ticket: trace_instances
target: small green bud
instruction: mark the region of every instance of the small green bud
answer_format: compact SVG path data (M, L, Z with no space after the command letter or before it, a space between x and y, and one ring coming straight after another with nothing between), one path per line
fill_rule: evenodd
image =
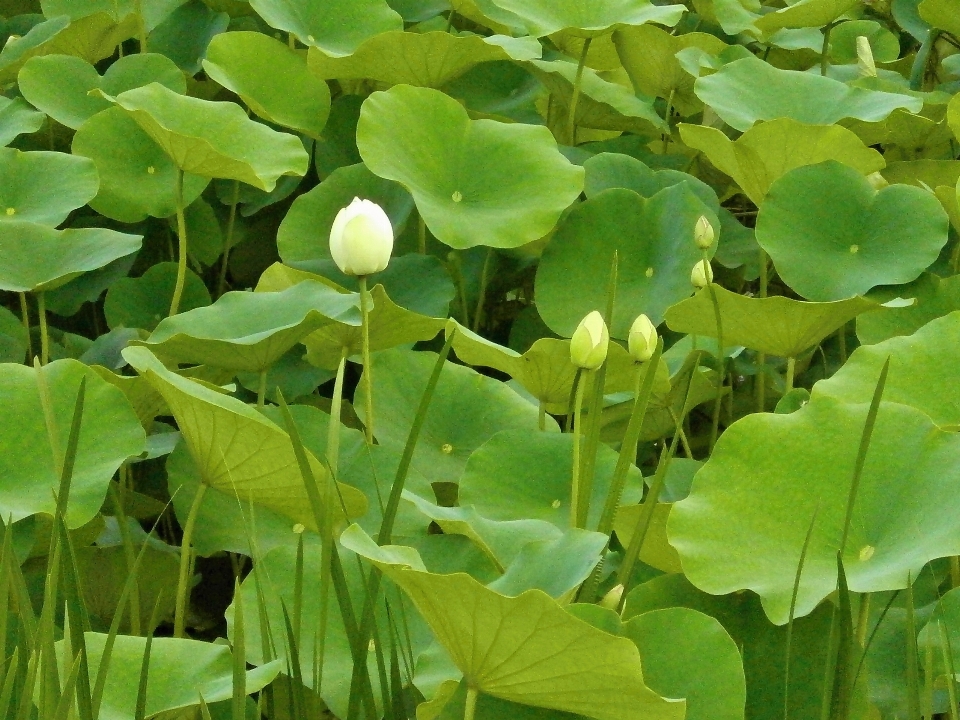
M691 273L691 282L695 288L700 289L704 288L712 282L714 277L711 265L705 260L701 260L694 267Z
M716 237L715 231L709 220L705 215L701 215L696 224L694 232L694 238L697 245L701 250L709 250L714 244Z
M856 45L858 60L858 70L861 77L877 77L877 70L874 59L873 51L868 38L864 36L858 36L856 40Z
M571 339L570 350L571 361L575 366L587 370L596 370L602 365L606 358L609 342L609 333L603 318L598 311L592 311L579 324Z
M656 328L645 314L641 314L636 319L630 329L628 339L628 345L629 353L636 362L647 362L652 356L656 346L658 337Z
M599 605L605 608L616 611L618 607L624 592L624 587L621 583L615 586L600 600Z

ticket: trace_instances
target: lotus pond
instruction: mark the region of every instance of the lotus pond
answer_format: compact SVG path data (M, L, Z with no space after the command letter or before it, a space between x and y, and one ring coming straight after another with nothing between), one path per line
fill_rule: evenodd
M960 716L960 0L295 0L3 0L0 26L0 717L21 720L306 720L930 720Z

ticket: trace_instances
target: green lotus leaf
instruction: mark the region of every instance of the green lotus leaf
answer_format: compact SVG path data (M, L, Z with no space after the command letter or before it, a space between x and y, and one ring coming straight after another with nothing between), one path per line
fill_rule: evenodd
M939 598L927 622L918 635L917 640L921 654L932 650L932 663L924 666L924 672L931 674L936 678L946 675L956 678L958 662L960 655L960 592L953 588Z
M948 105L947 116L948 123L955 136L960 140L960 100L955 95Z
M882 293L878 290L871 293L872 299L882 299L900 296L910 298L916 298L916 304L906 307L895 307L883 308L878 312L863 315L857 318L856 331L861 344L867 345L875 344L896 336L911 335L929 322L960 309L960 275L942 279L930 273L924 273L914 282L904 286L895 286Z
M697 5L708 19L712 14L725 33L734 36L745 32L756 37L758 33L753 23L760 17L761 3L757 0L711 0Z
M112 329L120 327L138 328L151 332L167 315L176 282L177 263L165 262L151 266L142 276L136 278L126 277L109 287L104 303L104 312L108 326ZM201 278L188 269L180 307L184 312L209 305L211 301L210 295Z
M583 163L586 174L584 194L589 198L611 188L624 188L632 190L644 198L649 198L666 188L685 182L696 196L715 213L720 213L720 205L715 190L695 176L669 168L654 170L636 158L621 153L603 152L590 158Z
M0 422L0 478L0 514L15 521L40 513L53 516L56 506L55 494L60 484L60 470L66 450L80 382L86 376L85 397L79 442L72 478L66 521L69 528L82 527L98 514L113 475L125 460L142 453L146 435L124 395L80 362L66 359L53 362L39 369L17 364L0 364L0 387L7 409ZM51 443L41 397L40 378L49 391L52 414L50 421L55 440Z
M30 222L53 227L64 221L72 211L83 206L97 194L99 179L95 164L88 159L63 153L42 151L24 152L9 148L0 148L0 207L5 209L0 215L0 222Z
M597 720L664 720L684 717L684 702L664 700L644 686L639 654L634 643L598 630L568 613L544 592L532 589L512 598L488 589L466 574L437 575L426 572L418 554L409 548L393 546L380 547L356 525L343 533L341 543L377 566L406 593L471 686L481 693L524 704L578 713Z
M796 616L808 614L837 587L837 559L857 453L869 407L866 403L850 404L815 392L809 403L792 414L751 414L728 427L694 480L690 496L674 505L668 524L669 539L682 558L684 572L694 585L716 595L750 588L761 596L767 616L778 625L788 621L798 562L811 521L816 516L796 597ZM882 401L855 499L843 561L850 590L860 593L901 589L932 559L960 552L960 537L953 519L958 511L947 489L957 482L960 436L937 427L920 409ZM884 394L895 402L896 392Z
M462 507L473 506L483 517L501 521L525 519L535 519L550 522L563 530L569 529L573 439L570 433L549 433L525 429L504 431L496 434L471 454L459 479L459 502ZM605 445L600 445L596 460L596 468L587 527L596 527L605 503L618 454ZM639 502L644 482L638 468L631 466L627 476L627 483L621 502L627 504Z
M801 0L793 5L762 15L753 24L766 35L770 35L784 28L820 28L833 22L858 5L859 0Z
M919 15L925 21L935 27L960 36L960 9L956 0L923 0L918 6Z
M184 4L185 0L41 0L40 4L46 17L65 15L75 20L97 13L107 13L114 19L125 18L133 12L141 11L146 31L151 31L179 6Z
M538 409L503 383L463 366L446 363L442 371L413 456L412 467L433 482L457 482L470 455L496 433L510 429L535 429L538 425ZM374 431L381 444L398 449L405 445L416 408L436 361L435 353L391 349L372 355L375 408ZM364 383L360 384L354 402L358 412L364 420ZM555 432L558 425L550 418L546 418L547 427Z
M172 61L160 54L149 53L125 56L113 63L101 77L93 65L78 57L66 55L49 55L31 58L18 73L18 85L24 97L37 108L67 127L76 130L93 115L112 106L109 101L100 96L90 94L90 90L99 89L111 96L157 81L176 93L186 94L186 82L183 74Z
M161 637L152 639L146 688L145 716L153 717L167 712L198 707L202 700L208 704L233 698L234 662L229 646L182 638ZM102 720L123 720L135 715L141 679L141 671L147 638L119 634L113 641L99 716ZM277 661L246 672L245 687L249 694L268 686L279 673L281 663ZM96 677L108 638L106 634L86 632L84 636L91 680ZM58 654L62 656L65 640L56 644Z
M506 124L488 120L472 121L459 102L434 90L399 85L387 91L374 93L364 102L357 131L358 148L368 168L378 176L400 182L410 191L427 226L436 238L457 250L482 245L503 248L518 247L543 237L551 230L562 212L576 199L583 187L583 171L566 160L557 149L556 143L548 129L524 124Z
M354 53L346 57L331 57L319 49L311 48L308 55L308 63L311 71L324 80L341 79L370 79L394 85L403 84L422 87L439 88L461 76L474 66L485 62L514 60L525 61L541 57L542 51L540 44L531 38L514 38L498 35L487 37L476 35L457 35L440 31L433 31L420 33L393 30L373 36L362 43Z
M717 619L688 608L677 607L650 611L636 616L622 625L622 634L633 641L638 647L643 665L645 681L652 690L666 697L685 697L687 705L685 720L744 720L747 690L739 647Z
M279 404L280 393L290 403L305 400L307 396L316 392L318 387L335 378L335 372L314 366L306 361L302 348L295 346L271 365L266 372L266 399ZM251 392L258 393L260 384L259 373L240 372L237 376L238 382Z
M231 17L227 12L219 12L209 5L199 0L191 0L176 8L167 18L150 33L147 46L154 52L161 53L168 57L187 75L192 77L203 70L202 61L212 39L229 29Z
M139 20L136 14L132 12L116 14L102 11L86 13L81 17L74 17L62 31L51 37L50 41L37 48L37 52L32 52L20 58L25 61L31 56L41 54L62 54L78 56L91 63L96 63L115 54L117 45L137 34ZM59 19L59 13L54 12L45 14L55 20Z
M673 573L683 572L679 556L669 542L666 531L667 523L673 505L662 501L655 506L646 535L638 556L641 561L662 572ZM642 512L642 504L619 506L615 519L614 526L618 540L623 547L628 547L632 539Z
M0 363L21 363L26 355L28 344L28 333L21 320L5 308L0 308Z
M121 233L103 228L90 228L59 230L25 221L8 221L3 224L3 231L0 235L0 289L16 292L42 292L60 287L82 273L101 268L110 262L138 251L142 241L140 236Z
M698 48L711 55L721 52L727 45L715 36L704 33L688 33L676 36L651 25L622 29L613 34L613 38L619 57L637 93L647 96L672 98L672 106L684 117L702 110L703 104L694 93L695 78L685 71L676 57L677 53L687 48Z
M312 332L328 324L336 322L360 325L359 298L356 294L345 294L316 281L306 281L279 292L227 292L213 304L163 319L144 345L169 360L181 363L205 364L250 372L260 372L264 370Z
M951 393L943 392L942 387L951 387L956 365L950 353L951 343L960 337L960 312L953 312L926 324L912 335L893 337L877 344L861 346L851 356L846 364L828 380L821 381L814 386L813 396L827 395L848 402L869 402L880 370L887 357L891 357L891 367L884 393L884 399L920 409L941 426L960 426L960 403Z
M317 140L325 125L330 109L330 92L327 84L310 72L302 57L282 43L260 32L227 32L215 36L207 48L203 66L208 77L239 96L254 113L272 123L291 128Z
M292 135L277 132L249 119L239 105L227 102L215 102L183 96L155 82L117 95L116 101L169 156L181 171L202 176L238 180L270 192L281 175L305 175L309 160L300 140Z
M52 41L70 25L70 17L62 16L57 16L41 22L34 26L24 35L6 42L0 54L0 81L5 83L14 81L21 67L32 57L50 52L48 48Z
M862 36L868 39L875 62L882 63L896 62L900 55L900 41L896 35L876 21L870 20L851 20L840 24L833 28L830 37L830 55L832 60L839 63L854 63L858 61L857 46L857 38Z
M167 370L150 351L142 347L127 347L122 355L165 400L179 428L204 483L221 493L243 498L286 516L315 531L317 527L290 439L286 432L255 409L236 399ZM366 499L359 489L337 482L349 518L362 516L366 509ZM322 485L330 478L327 469L307 451L314 478ZM334 510L339 517L343 517L339 506Z
M706 215L717 228L720 221L684 182L645 198L628 189L610 189L596 195L576 207L566 216L545 250L536 275L537 308L544 321L555 333L570 337L580 321L591 311L606 306L606 286L614 253L618 253L619 265L616 299L610 333L614 338L626 338L630 327L640 313L646 313L654 324L661 323L666 308L691 295L690 273L695 264L702 259L702 253L693 241L693 228L701 215Z
M763 298L746 296L734 293L719 285L713 286L720 309L724 344L748 347L759 352L782 357L795 358L819 343L846 323L864 313L882 308L877 302L859 297L833 302L806 302L780 296ZM710 288L698 292L695 296L669 308L666 313L666 321L671 330L686 334L717 338L716 318Z
M310 47L316 47L331 56L343 56L352 54L367 39L385 32L403 29L403 19L383 0L250 0L250 6L270 26L293 35L302 43Z
M720 118L739 131L746 131L758 121L786 118L813 125L831 125L845 118L852 118L868 122L878 122L886 119L896 109L903 108L912 113L920 113L924 101L911 95L852 87L831 78L804 72L779 69L757 58L743 58L723 66L718 72L697 79L694 88L697 97L712 108Z
M756 225L756 239L773 260L782 279L794 290L807 299L825 302L848 298L880 285L910 283L936 260L948 237L949 219L933 193L905 185L891 185L877 192L857 170L834 161L794 169L773 184L761 208Z
M681 124L680 134L685 144L704 153L714 166L731 177L754 203L759 206L774 182L788 172L798 167L817 164L831 159L849 166L866 175L882 170L885 164L883 157L876 150L869 148L852 132L841 126L808 125L789 118L781 118L753 126L734 142L716 128L701 125Z
M0 96L0 146L6 146L21 134L32 134L42 127L44 120L44 115L36 111L20 98L12 99Z
M960 205L955 187L960 179L960 161L921 159L891 162L881 173L884 179L891 184L902 183L930 189L932 188L949 216L954 227L960 232Z
M121 108L110 108L96 114L79 127L73 139L72 150L73 154L93 159L100 177L99 193L89 204L96 211L112 219L127 223L140 222L149 216L161 218L172 216L176 210L177 166L157 143L130 117ZM209 178L185 173L183 191L185 205L189 206L198 198L209 182Z
M583 68L576 114L576 125L581 127L612 130L631 131L637 134L648 134L664 130L666 126L656 111L651 99L638 97L628 89L615 83L604 80L591 68ZM568 116L577 72L577 64L565 60L547 61L532 60L528 64L534 75L551 91L553 99L562 109L556 116L565 120Z
M624 26L638 26L648 23L656 23L672 27L678 23L686 9L683 5L655 5L647 0L605 0L601 2L583 3L576 0L493 0L495 5L517 16L526 26L532 36L541 37L565 30L570 30L584 37L593 37L605 34Z

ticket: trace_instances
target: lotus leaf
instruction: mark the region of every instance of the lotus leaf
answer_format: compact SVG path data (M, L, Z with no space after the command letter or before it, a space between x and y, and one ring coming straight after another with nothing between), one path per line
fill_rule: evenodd
M817 28L830 24L858 5L859 0L800 0L799 2L771 13L764 14L754 22L755 26L765 34L770 35L784 28Z
M99 179L95 164L88 159L55 152L24 152L8 148L0 148L0 206L6 209L0 217L0 222L30 222L53 227L63 222L72 211L84 205L97 194Z
M928 621L916 638L922 653L929 648L933 649L933 663L924 667L925 672L938 677L942 675L952 675L956 678L957 670L957 660L960 649L960 593L953 589L940 596Z
M854 63L858 61L857 46L857 37L867 37L875 62L882 63L894 62L899 58L901 49L898 37L883 26L872 20L852 20L835 25L830 36L830 56L835 62L844 63Z
M328 55L338 57L352 54L367 39L388 31L403 29L403 19L383 0L251 0L250 5L268 25L293 35L302 43L310 47L317 47Z
M846 323L864 313L882 308L878 303L861 297L832 302L805 302L782 296L762 298L739 295L719 286L714 287L721 314L724 344L742 346L780 357L795 358L819 343ZM709 337L717 337L716 317L710 289L703 289L694 296L668 309L666 313L667 326L676 332Z
M312 72L324 80L339 79L371 79L393 85L400 84L423 87L439 88L456 79L480 63L502 60L524 61L539 58L542 52L540 44L531 38L513 38L497 35L489 37L466 34L458 36L447 32L434 31L419 33L396 30L382 33L368 39L352 54L346 57L330 57L321 50L312 47L307 59Z
M613 188L624 188L632 190L644 198L650 198L661 190L686 182L690 189L703 203L715 213L720 213L721 209L716 192L708 185L696 177L687 173L669 169L654 170L636 158L621 153L602 152L586 160L583 165L586 172L585 195L589 198L605 190Z
M949 32L955 35L960 35L960 18L957 0L924 0L918 4L919 15L925 21L935 27Z
M666 530L672 504L660 502L655 506L648 530L638 556L641 561L660 571L668 573L676 573L683 572L679 556L676 551L669 543ZM628 547L631 541L642 512L642 505L622 505L618 510L614 525L618 540L623 547Z
M31 28L26 34L6 42L0 54L0 82L10 82L15 80L20 69L32 56L46 54L52 41L70 25L70 17L58 16L39 23Z
M209 77L227 89L237 94L252 111L267 121L299 131L314 139L320 138L330 110L330 93L327 84L310 73L302 57L282 43L258 32L227 32L214 37L207 49L203 67Z
M356 525L342 535L341 543L377 566L406 592L468 682L480 693L524 704L579 713L598 720L664 720L684 717L684 702L665 700L645 687L636 646L628 640L610 635L570 615L541 590L529 590L515 597L508 597L486 588L466 574L437 575L426 572L418 555L412 549L393 546L379 547Z
M223 493L241 497L286 516L313 530L317 529L305 487L288 434L256 410L235 399L167 370L148 349L129 346L122 355L165 400L178 425L204 483ZM351 486L337 483L347 512L352 519L363 515L366 509L366 500L362 493ZM327 481L328 471L315 457L307 454L315 480L321 484ZM342 517L339 506L334 511Z
M539 313L548 326L560 335L570 336L587 312L605 307L605 289L614 252L618 253L619 267L616 301L610 331L613 337L626 338L630 327L639 313L645 313L656 324L661 323L666 308L691 295L690 271L703 256L693 241L693 229L699 217L705 214L717 228L720 221L684 182L645 198L628 189L612 189L599 193L573 209L564 219L544 252L536 277L536 293Z
M675 504L668 523L669 540L679 553L687 576L696 587L717 595L749 588L760 595L767 615L775 624L787 623L800 553L812 522L813 529L796 597L796 616L808 615L837 586L837 560L858 447L868 412L868 404L849 404L816 392L809 403L791 415L761 414L747 416L728 428L717 443L713 454L696 476L689 497ZM929 560L960 552L960 535L951 519L957 511L946 488L957 481L960 436L940 429L920 410L893 402L881 403L855 501L843 561L850 589L859 593L902 589Z
M0 364L0 387L8 410L3 414L0 435L3 484L0 488L0 511L3 517L15 521L40 513L53 515L56 506L55 493L59 487L61 467L63 463L80 383L86 377L85 397L79 442L72 478L66 521L69 528L79 528L95 517L104 501L112 476L125 460L142 452L145 439L144 432L131 407L121 392L104 381L92 370L76 360L64 359L38 369L15 364ZM48 388L52 417L45 418L40 381Z
M376 175L402 183L411 193L427 226L437 239L458 250L480 245L504 248L517 247L541 238L550 231L563 211L575 200L583 188L583 171L566 160L557 150L556 143L547 128L472 119L458 102L432 89L397 86L386 92L373 93L364 103L357 131L358 148L368 168Z
M942 279L930 273L924 273L916 281L905 286L896 286L883 293L883 297L895 295L917 299L913 306L884 308L878 312L858 317L856 328L858 338L863 345L875 344L896 336L911 335L929 322L960 309L960 279L952 277ZM874 298L880 294L879 289L871 294Z
M757 58L743 58L723 66L718 72L697 79L694 88L697 97L712 108L723 120L742 133L759 121L786 118L813 125L831 125L845 118L853 118L869 122L878 122L886 119L895 109L902 108L917 114L923 107L922 99L905 94L853 87L831 78L798 71L778 69Z
M212 39L229 29L231 18L227 12L218 12L201 0L190 0L177 8L159 25L149 34L148 43L151 50L163 54L171 59L185 73L192 76L202 71L202 61Z
M573 0L493 0L495 5L516 15L525 24L531 35L541 37L555 33L565 29L584 37L593 37L605 34L623 26L637 26L652 22L673 27L678 23L686 8L681 5L655 5L647 0L605 0L601 2L583 3Z
M757 219L757 241L770 255L784 281L802 296L815 301L835 301L861 294L878 285L912 282L936 259L947 240L949 225L948 217L933 194L912 186L892 185L877 192L857 170L833 161L793 169L772 185Z
M78 56L91 63L96 63L111 56L119 44L135 35L139 25L139 20L135 13L83 12L82 16L75 16L63 30L50 38L50 41L37 48L37 52L30 52L26 57L20 56L22 61L36 54L64 54ZM60 20L59 12L46 13L53 20Z
M21 134L30 134L40 129L44 120L43 114L36 111L21 99L17 98L13 99L2 97L0 101L0 146L6 146Z
M181 95L156 82L121 93L115 100L170 157L181 171L203 176L238 180L270 192L281 175L304 175L309 159L299 139L291 135L277 132L249 119L241 108L233 103L208 101Z
M120 327L138 328L151 332L166 317L176 281L176 263L159 263L152 266L139 278L124 277L109 288L104 303L104 312L108 326L112 329ZM211 301L209 293L199 276L188 269L181 307L184 312L209 305Z
M4 258L0 268L0 289L17 292L42 292L59 287L80 274L103 267L112 261L136 252L141 247L141 237L102 228L91 228L58 230L26 221L8 221L3 224L3 231L0 235L0 254Z
M129 223L142 221L149 216L161 218L172 216L176 210L177 167L163 149L130 117L121 108L110 108L96 114L80 126L73 139L72 150L74 154L92 159L97 167L100 178L99 193L89 204L93 209L112 219ZM184 204L188 206L198 198L209 182L209 178L185 173L183 186Z
M112 106L104 97L89 94L91 90L98 89L112 96L156 81L173 91L182 94L186 93L186 82L183 74L172 61L160 54L148 53L123 57L109 67L102 77L91 64L81 58L67 55L49 55L31 58L23 67L18 76L18 85L25 98L32 104L62 124L75 130L95 114Z
M685 144L704 153L717 168L731 177L754 203L759 206L776 180L795 168L833 160L849 166L866 175L882 170L885 164L883 158L877 151L867 147L854 133L839 125L808 125L789 118L782 118L755 125L733 142L717 129L706 126L684 124L680 126L680 133Z

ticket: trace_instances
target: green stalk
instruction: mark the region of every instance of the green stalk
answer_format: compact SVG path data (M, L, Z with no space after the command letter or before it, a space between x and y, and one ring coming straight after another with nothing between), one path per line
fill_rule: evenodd
M564 421L563 433L567 433L571 432L577 390L582 381L583 369L578 367L576 369L568 401L567 410Z
M421 214L418 213L418 254L425 255L427 251L426 224Z
M135 0L134 6L138 19L138 32L139 50L141 54L148 52L147 45L147 36L146 23L143 12L142 5L142 0Z
M45 296L44 292L38 292L37 297L39 322L41 338L41 365L46 365L49 360L49 335L46 310L45 305Z
M267 385L267 369L265 368L260 370L259 375L259 379L257 401L257 408L261 410L264 408Z
M239 189L240 185L239 181L235 180L233 185L233 189L228 220L227 231L224 243L224 247L217 288L217 298L224 294L226 286L226 276L228 268L229 256L232 247L232 243L235 227L237 206L239 198Z
M947 686L949 702L948 701L950 720L958 720L958 700L956 688L956 681L949 636L942 622L937 620L937 626L941 639L940 647L943 662L946 669Z
M765 353L757 353L757 360L758 369L756 390L757 412L764 412L766 405L765 393L766 389L766 375L765 371L766 361L766 357ZM760 279L759 296L763 298L767 297L768 291L768 274L767 263L768 259L766 253L761 247L760 252Z
M545 403L541 400L538 406L538 427L540 431L546 431L546 410Z
M468 685L464 711L464 720L474 720L478 698L478 690Z
M173 316L179 313L179 307L185 283L187 264L188 248L183 191L184 171L178 167L176 182L176 213L179 243L178 248L178 267L176 284L168 315Z
M708 281L708 288L713 305L717 330L719 372L716 397L713 410L711 432L708 452L712 453L719 433L719 421L722 402L726 362L725 361L722 320L720 308L713 281ZM708 262L706 251L704 251L704 263Z
M124 549L128 577L132 577L136 564L136 557L126 515L120 495L115 484L110 482L108 488L108 493L114 508L115 516L119 526ZM134 578L129 598L130 632L137 637L141 634L140 597L138 581ZM118 606L118 613L122 614L121 606Z
M32 361L33 355L33 348L30 328L29 309L25 292L19 292L19 296L22 320L26 333L28 349L27 354L27 361L28 365Z
M671 89L667 101L665 111L665 121L667 129L663 136L663 141L662 154L667 155L669 144L672 138L672 132L670 124L673 108L673 100L675 92L675 89Z
M174 629L174 637L179 638L184 637L185 623L185 617L188 607L188 588L192 555L190 543L197 518L207 487L205 483L200 483L191 505L183 531L177 591L176 595Z
M486 294L491 262L494 255L494 251L492 247L488 249L482 268L478 299L474 315L472 328L473 332L478 333L482 322L484 307L486 299Z
M793 633L796 607L801 578L819 509L819 504L813 514L802 546L797 568L791 599L786 635L785 648L784 691L784 720L789 720L790 677Z
M150 625L148 629L139 677L139 684L135 712L135 720L145 720L148 691L148 683L150 662L154 633L153 629L159 622L159 610L163 595L162 590L158 597L151 615Z
M245 633L243 605L239 579L235 579L234 603L235 607L234 620L234 635L232 651L233 656L232 711L232 720L245 720L245 708L247 692L246 685L246 666Z
M792 391L794 387L795 371L796 358L790 357L787 361L787 369L785 379L785 394L786 394Z
M570 517L570 527L579 527L579 516L581 473L581 455L582 411L585 381L592 371L586 370L577 386L573 417L573 437L572 470Z
M367 280L365 276L359 276L359 280L362 320L362 349L363 377L365 393L365 434L367 443L372 445L374 441L374 422L372 365L370 357L369 323L370 299L367 287Z
M820 75L826 77L829 65L829 46L832 29L839 23L835 21L826 25L824 29L824 36L822 46L820 64Z
M576 145L576 114L580 93L583 73L587 56L593 38L585 38L576 73L572 91L567 126L567 137L572 147Z
M916 55L914 63L911 70L910 81L910 89L916 91L922 90L927 73L930 61L933 56L933 49L940 36L941 31L935 28L931 28Z

